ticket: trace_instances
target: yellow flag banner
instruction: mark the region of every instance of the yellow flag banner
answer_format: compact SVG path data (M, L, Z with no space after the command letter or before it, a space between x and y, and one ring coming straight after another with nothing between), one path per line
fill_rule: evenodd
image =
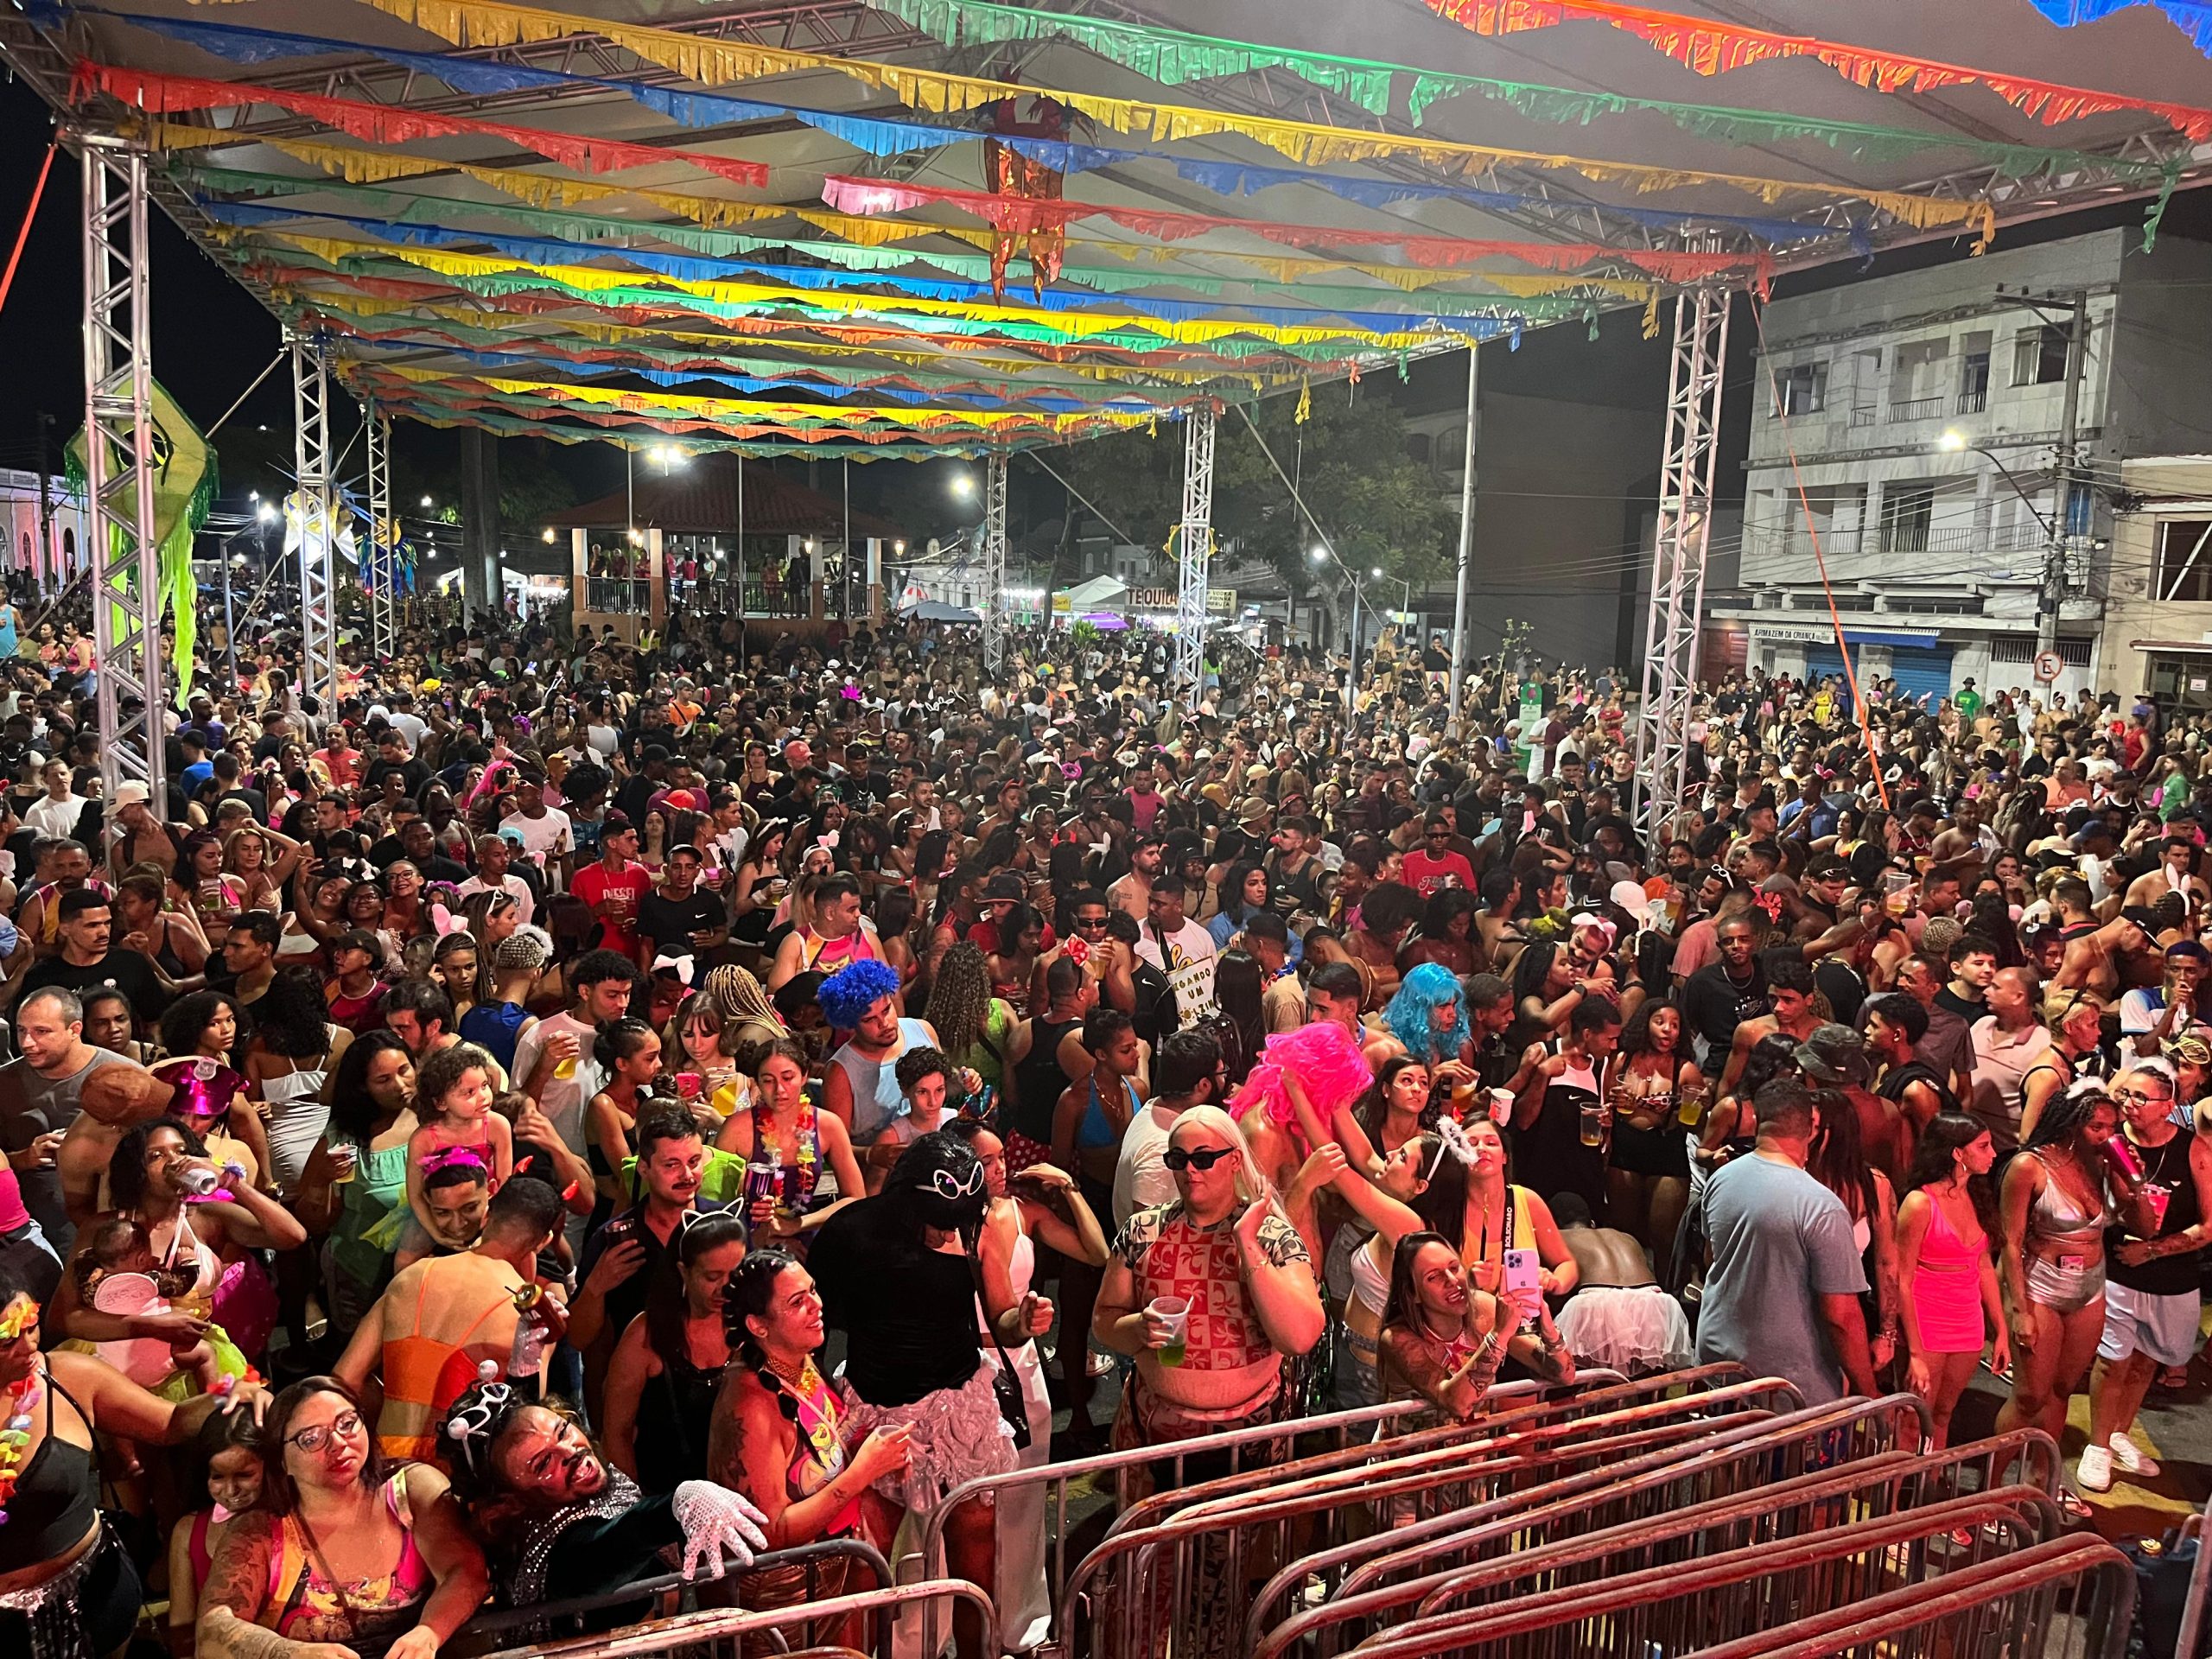
M512 46L584 36L599 37L702 86L723 86L786 73L829 72L846 76L924 113L957 114L1014 98L1046 97L1064 104L1109 128L1166 143L1230 133L1251 139L1304 165L1320 166L1392 157L1464 176L1478 176L1502 164L1572 171L1595 182L1623 183L1642 193L1708 184L1729 185L1770 204L1796 194L1832 198L1843 194L1834 184L1600 160L1554 153L1451 143L1135 99L1120 99L701 36L492 0L365 0L367 3L464 48ZM1980 231L1984 243L1995 232L1994 209L1988 202L1876 190L1854 195L1916 229L1963 225Z

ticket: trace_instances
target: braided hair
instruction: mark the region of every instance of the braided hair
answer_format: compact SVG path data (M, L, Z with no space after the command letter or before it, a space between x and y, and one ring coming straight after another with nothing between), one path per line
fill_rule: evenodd
M780 1249L765 1248L748 1251L730 1274L722 1294L726 1342L734 1359L742 1363L774 1400L785 1420L797 1424L798 1402L783 1380L768 1366L766 1352L747 1323L751 1317L767 1320L777 1282L786 1270L801 1265L796 1257Z

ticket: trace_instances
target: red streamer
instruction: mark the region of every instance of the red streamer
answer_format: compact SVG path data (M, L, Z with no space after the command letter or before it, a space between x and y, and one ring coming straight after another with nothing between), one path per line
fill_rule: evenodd
M262 86L163 74L80 60L73 69L72 96L78 102L97 91L152 114L265 105L281 108L368 142L404 144L430 137L468 135L492 137L534 152L583 174L681 162L744 186L765 186L769 169L762 163L681 149L594 138Z
M1744 275L1764 295L1771 279L1770 255L1661 251L1584 243L1541 243L1442 238L1396 230L1356 231L1183 213L1129 209L1078 201L1040 200L833 175L823 181L823 200L836 211L880 215L927 204L950 205L982 219L1003 233L1029 236L1084 219L1103 218L1139 233L1173 242L1221 230L1243 231L1287 246L1326 253L1395 245L1415 264L1443 267L1503 256L1550 271L1569 272L1594 263L1618 261L1665 281L1685 283L1722 275Z
M50 143L41 167L25 216L17 235L3 275L0 275L0 307L3 307L16 274L39 207L58 145L58 139Z
M2127 111L2151 113L2199 143L2212 136L2212 110L2149 100L1853 46L1812 36L1784 35L1603 0L1423 0L1439 16L1479 35L1496 37L1579 21L1599 21L1637 36L1701 75L1713 76L1760 62L1806 57L1822 62L1859 86L1887 93L1905 91L1925 92L1967 85L1981 85L2046 126L2098 113Z

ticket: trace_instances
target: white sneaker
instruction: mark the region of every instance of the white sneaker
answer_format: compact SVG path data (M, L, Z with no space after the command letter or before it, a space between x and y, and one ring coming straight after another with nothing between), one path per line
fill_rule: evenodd
M2113 1453L2107 1447L2092 1445L2084 1447L2078 1461L2075 1474L2075 1484L2084 1491L2102 1493L2109 1491L2113 1483Z
M2140 1452L2124 1432L2111 1436L2109 1446L2113 1465L2120 1471L2133 1476L2156 1478L2161 1472L2161 1465L2154 1459Z

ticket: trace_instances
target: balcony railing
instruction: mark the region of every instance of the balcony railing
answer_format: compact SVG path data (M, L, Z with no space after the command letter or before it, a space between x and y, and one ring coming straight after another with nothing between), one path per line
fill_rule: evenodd
M1974 546L1978 539L1976 527L1971 524L1931 524L1924 523L1905 523L1884 525L1880 532L1880 550L1886 552L1913 553L1961 550Z
M1914 421L1936 417L1943 412L1944 399L1939 396L1892 403L1889 410L1892 421Z
M1971 415L1985 412L1987 405L1987 391L1986 387L1980 390L1961 391L1957 397L1956 412L1961 415Z
M1878 417L1878 410L1873 406L1856 406L1850 410L1849 424L1852 429L1871 428L1876 424Z

